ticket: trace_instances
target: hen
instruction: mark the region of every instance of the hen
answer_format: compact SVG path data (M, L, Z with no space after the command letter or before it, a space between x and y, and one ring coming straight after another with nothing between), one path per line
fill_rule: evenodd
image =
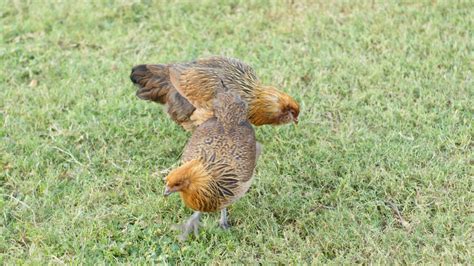
M239 96L231 92L219 93L213 103L213 108L215 112L215 117L208 120L199 126L193 133L184 150L181 166L171 171L165 179L166 183L165 196L178 191L186 206L194 210L194 214L181 227L183 234L179 237L183 240L186 239L188 234L193 231L197 234L201 212L213 212L221 210L220 227L228 228L226 207L242 197L250 187L256 162L256 142L253 128L248 121L246 104L241 100Z
M133 69L130 77L133 83L138 87L137 96L142 99L157 102L166 105L168 113L173 120L187 130L191 131L206 120L213 116L213 107L212 102L221 83L232 91L237 92L249 106L248 117L251 123L257 126L268 124L273 125L285 124L293 121L297 124L299 113L299 105L292 97L271 86L266 86L261 84L252 68L248 65L236 59L221 57L210 57L186 63L166 64L155 65L151 64L136 65Z

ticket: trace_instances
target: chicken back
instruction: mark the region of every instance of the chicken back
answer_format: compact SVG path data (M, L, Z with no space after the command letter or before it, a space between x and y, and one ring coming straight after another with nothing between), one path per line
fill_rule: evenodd
M271 86L265 86L261 84L252 68L239 60L225 57L210 57L185 63L163 64L154 65L150 64L137 65L133 69L130 77L133 83L138 87L137 96L142 99L152 101L166 105L168 113L173 120L187 130L192 131L198 126L213 116L213 106L212 101L223 84L232 91L238 94L249 106L248 117L251 123L257 126L267 124L277 125L298 121L299 105L293 98Z

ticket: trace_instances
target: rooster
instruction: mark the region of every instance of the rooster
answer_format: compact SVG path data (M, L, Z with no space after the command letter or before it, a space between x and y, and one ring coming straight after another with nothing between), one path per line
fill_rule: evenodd
M269 124L274 125L286 124L292 122L298 123L299 105L291 96L271 86L266 86L260 83L254 70L248 65L236 59L221 57L211 57L196 60L191 62L170 64L145 64L134 66L130 78L138 88L136 95L141 99L152 101L166 105L169 116L186 130L192 131L198 126L212 117L214 112L212 102L218 90L222 85L239 94L243 101L249 105L248 118L251 123L257 126Z
M250 187L254 170L256 164L257 148L254 131L247 117L248 110L245 102L233 92L228 91L223 93L218 93L213 103L214 117L201 124L193 133L184 150L182 157L182 165L170 172L166 178L165 197L175 192L179 192L186 206L194 210L194 214L181 226L182 232L180 239L184 241L193 230L197 235L201 213L221 211L220 226L225 229L229 228L226 207L242 197Z

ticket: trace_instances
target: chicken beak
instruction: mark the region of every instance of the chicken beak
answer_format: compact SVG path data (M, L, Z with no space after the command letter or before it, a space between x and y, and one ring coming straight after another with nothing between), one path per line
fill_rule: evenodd
M298 122L299 122L297 117L294 117L293 120L296 126L297 124L298 126Z
M173 193L168 186L166 186L163 194L166 198L168 196L172 193Z

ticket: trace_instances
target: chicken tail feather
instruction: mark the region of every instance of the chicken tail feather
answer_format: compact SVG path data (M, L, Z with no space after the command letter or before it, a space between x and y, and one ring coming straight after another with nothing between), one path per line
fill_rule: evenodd
M158 102L164 104L167 100L167 96L170 91L174 89L174 88L169 78L169 69L168 65L161 64L155 65L151 65L144 64L133 67L130 77L131 81L138 87L136 94L140 99L153 101Z

